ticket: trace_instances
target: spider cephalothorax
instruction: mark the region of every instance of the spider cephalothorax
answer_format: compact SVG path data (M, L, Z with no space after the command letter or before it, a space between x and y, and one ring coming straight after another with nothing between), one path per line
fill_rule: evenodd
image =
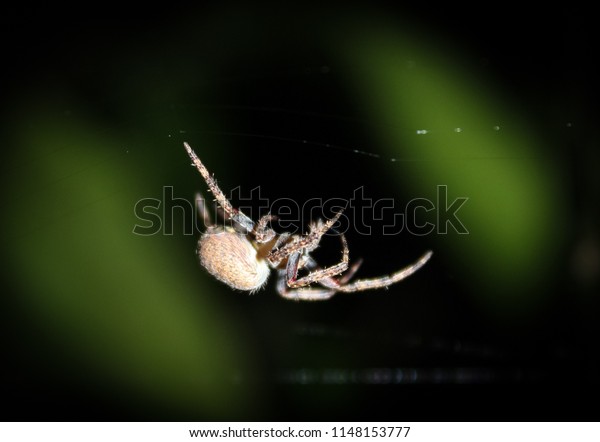
M217 279L235 289L244 291L255 292L264 286L272 269L277 272L277 289L280 295L288 299L305 300L326 300L338 292L353 292L387 287L404 279L418 270L430 259L432 252L428 251L415 263L390 275L349 282L362 262L356 262L345 275L338 277L349 268L349 252L345 236L341 233L342 257L340 262L330 267L321 268L309 253L317 247L322 237L338 220L342 213L338 212L334 217L324 222L320 220L312 224L309 233L302 235L286 233L278 234L267 225L276 217L266 214L255 223L243 213L232 206L206 168L188 144L183 143L195 166L203 177L225 217L232 224L227 226L217 226L212 223L202 196L198 193L197 204L207 228L199 240L197 252L202 266ZM298 272L305 268L309 273L299 278ZM317 283L322 287L307 287Z

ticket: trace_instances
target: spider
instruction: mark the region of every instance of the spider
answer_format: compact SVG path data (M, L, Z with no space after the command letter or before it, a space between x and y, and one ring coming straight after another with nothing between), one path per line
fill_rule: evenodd
M207 211L205 201L199 192L196 197L197 207L206 227L198 242L197 252L201 265L214 277L234 289L253 293L264 287L272 269L277 272L277 290L281 296L288 299L309 301L326 300L339 292L354 292L387 287L404 279L416 272L431 258L432 252L428 251L415 263L389 275L349 282L361 264L361 259L349 268L349 251L345 236L341 233L342 257L339 263L322 269L310 254L318 247L323 235L332 228L342 214L341 210L330 219L311 223L309 232L303 235L284 233L278 234L267 225L277 217L270 214L265 215L255 223L245 214L232 206L207 169L189 145L183 144L193 163L204 179L219 206L219 212L232 225L220 226L213 224ZM298 272L303 269L308 271L307 275L299 277ZM313 287L314 282L322 287ZM347 270L346 275L339 276Z

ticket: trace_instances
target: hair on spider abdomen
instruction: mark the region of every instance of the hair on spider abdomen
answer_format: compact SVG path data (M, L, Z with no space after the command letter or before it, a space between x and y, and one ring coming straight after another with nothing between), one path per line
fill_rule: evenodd
M230 228L219 228L211 227L200 238L197 251L201 265L217 279L235 289L254 293L263 287L267 282L270 270L266 260L257 258L257 249L247 240L245 235L236 232Z

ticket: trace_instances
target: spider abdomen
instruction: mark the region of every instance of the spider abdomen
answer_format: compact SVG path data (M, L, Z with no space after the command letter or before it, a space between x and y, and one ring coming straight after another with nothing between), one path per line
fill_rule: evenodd
M198 245L198 253L201 265L214 277L235 289L253 292L261 288L266 283L270 270L266 260L257 258L257 251L245 235L226 229L210 229L200 237Z

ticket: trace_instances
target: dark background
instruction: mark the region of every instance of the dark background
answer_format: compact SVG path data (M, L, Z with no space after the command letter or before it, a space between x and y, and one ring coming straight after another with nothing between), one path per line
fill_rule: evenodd
M3 13L2 187L3 197L3 420L495 420L597 420L597 411L586 403L598 384L597 318L600 265L598 235L598 158L594 94L596 37L590 11L574 5L531 11L499 5L490 8L361 6L302 8L232 4L221 6L82 9L28 6ZM251 296L229 290L198 268L194 255L195 239L178 228L188 212L176 212L172 235L133 238L134 204L144 197L164 201L162 186L173 186L175 197L191 199L195 191L206 188L190 164L180 143L188 141L227 191L241 185L242 194L260 185L261 195L272 199L349 198L360 185L371 198L394 198L402 206L424 188L457 180L452 171L477 160L431 150L424 157L405 147L386 148L388 122L371 115L351 77L357 76L341 54L353 53L343 42L368 40L369 31L380 27L414 38L409 44L433 50L409 55L439 61L432 69L444 77L444 66L457 66L493 92L519 123L509 129L512 137L533 136L537 148L491 160L492 168L523 170L537 180L540 169L552 185L545 210L525 212L503 224L516 224L529 217L558 236L548 237L538 261L518 258L537 242L514 247L515 262L525 263L519 278L499 256L497 271L477 256L494 256L497 244L457 235L381 235L382 219L371 236L348 233L351 256L366 259L360 277L393 272L432 248L435 258L413 277L389 290L337 296L325 303L294 303L277 297L272 280L266 290ZM339 254L337 241L326 238L318 257L332 263ZM400 130L411 134L434 121L398 123ZM432 108L451 96L423 97ZM480 213L495 213L492 193ZM492 185L497 196L512 189ZM450 171L445 182L433 170ZM465 184L458 194L473 197ZM466 127L480 122L459 119Z

